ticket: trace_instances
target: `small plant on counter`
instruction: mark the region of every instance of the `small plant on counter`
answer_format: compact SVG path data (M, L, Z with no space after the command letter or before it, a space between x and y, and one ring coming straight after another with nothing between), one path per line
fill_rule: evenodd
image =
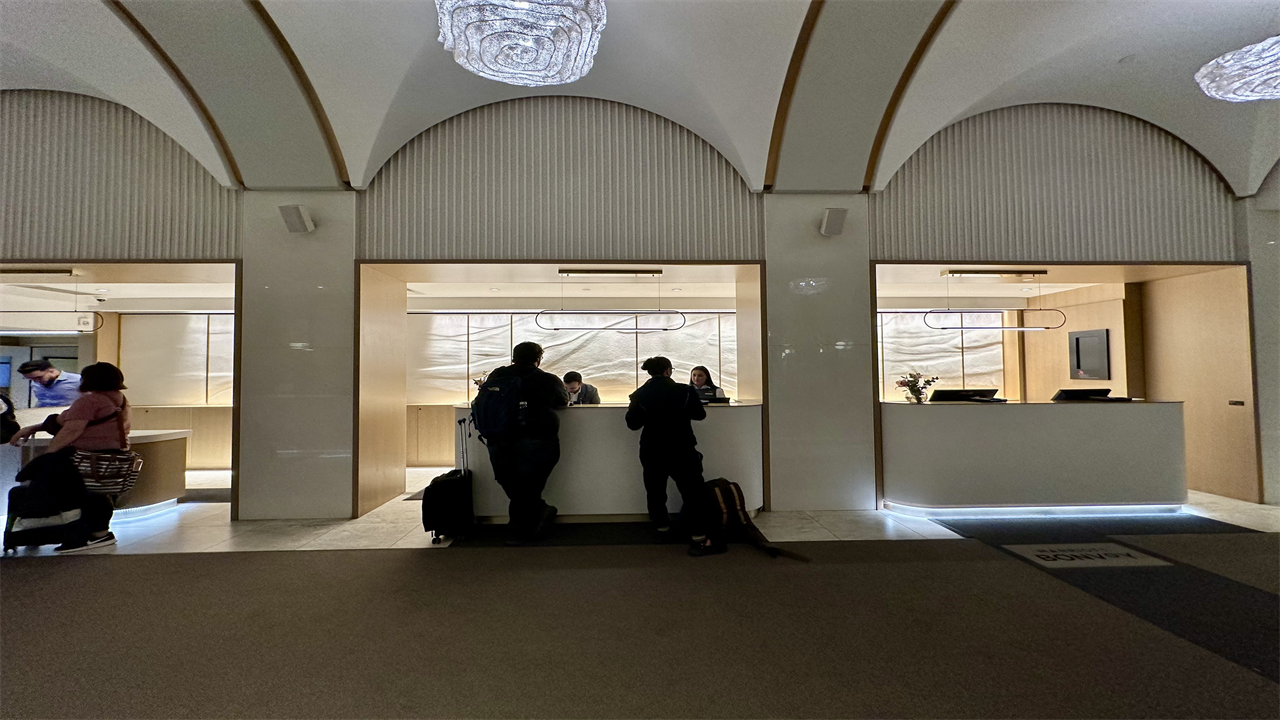
M912 372L900 378L896 383L897 387L903 389L914 403L919 404L923 404L926 389L939 380L937 376L926 378L922 373L916 372Z

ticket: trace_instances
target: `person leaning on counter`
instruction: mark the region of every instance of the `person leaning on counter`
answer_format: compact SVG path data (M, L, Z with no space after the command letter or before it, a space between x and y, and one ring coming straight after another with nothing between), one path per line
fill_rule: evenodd
M600 404L601 402L598 390L594 386L584 383L580 372L572 371L563 375L563 382L569 394L569 405Z

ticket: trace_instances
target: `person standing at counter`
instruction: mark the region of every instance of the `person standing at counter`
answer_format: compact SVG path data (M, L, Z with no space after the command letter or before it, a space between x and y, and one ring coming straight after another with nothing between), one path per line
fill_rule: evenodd
M600 404L600 397L598 391L594 386L584 383L581 374L575 371L564 374L563 382L569 394L569 405Z
M690 385L696 390L701 401L705 403L714 398L725 398L723 390L716 385L713 380L710 371L704 366L695 366L692 370L690 376Z
M510 544L521 544L546 536L558 510L542 500L542 492L552 471L560 458L559 421L555 410L569 405L569 393L559 378L539 369L544 349L533 341L515 345L512 352L512 364L495 369L485 380L473 405L477 428L486 442L495 478L509 498Z
M35 402L35 407L64 407L72 405L80 396L81 374L63 372L54 367L48 360L39 359L22 363L18 369L20 374L32 384L31 389Z
M705 419L706 412L694 387L677 383L671 377L674 368L668 358L657 356L645 360L641 367L652 377L630 396L630 403L625 419L630 430L641 430L640 453L649 515L657 533L672 532L667 506L667 478L673 478L684 502L683 521L691 536L690 554L697 556L723 553L728 549L723 539L708 537L707 528L710 513L706 505L707 494L704 488L702 456L697 450L691 421Z

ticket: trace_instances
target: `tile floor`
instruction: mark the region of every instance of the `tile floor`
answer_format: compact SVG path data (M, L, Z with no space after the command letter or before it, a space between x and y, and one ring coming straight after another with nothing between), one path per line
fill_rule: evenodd
M185 503L153 515L136 518L118 518L111 524L119 544L91 552L95 554L268 551L331 549L442 548L448 544L432 545L428 534L420 529L420 504L401 499L417 491L447 468L411 468L407 476L406 493L356 520L254 520L231 521L228 503ZM959 536L927 520L881 511L761 512L755 522L769 539L776 542L892 539L953 539ZM1280 533L1280 507L1259 505L1193 491L1186 511L1258 530ZM217 487L224 479L215 472L192 471L188 487ZM20 555L53 555L52 546L21 550Z

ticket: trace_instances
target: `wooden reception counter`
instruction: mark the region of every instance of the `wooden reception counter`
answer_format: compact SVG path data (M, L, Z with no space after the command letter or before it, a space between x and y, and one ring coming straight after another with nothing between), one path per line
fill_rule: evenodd
M638 452L639 432L629 431L625 422L626 404L579 405L559 411L561 458L551 476L543 496L548 503L557 507L561 516L646 516L646 503ZM707 419L693 424L707 479L723 477L739 482L749 508L758 510L763 504L761 403L735 403L707 406ZM483 517L506 519L509 500L494 479L486 448L472 430L468 443L476 515ZM673 482L669 481L669 508L679 510L680 501ZM455 406L455 419L469 417L469 406Z
M938 516L974 513L974 509L992 509L994 513L1063 514L1148 511L1175 512L1186 500L1183 407L1180 403L1132 402L1030 403L946 403L918 405L881 403L884 508L916 515Z

